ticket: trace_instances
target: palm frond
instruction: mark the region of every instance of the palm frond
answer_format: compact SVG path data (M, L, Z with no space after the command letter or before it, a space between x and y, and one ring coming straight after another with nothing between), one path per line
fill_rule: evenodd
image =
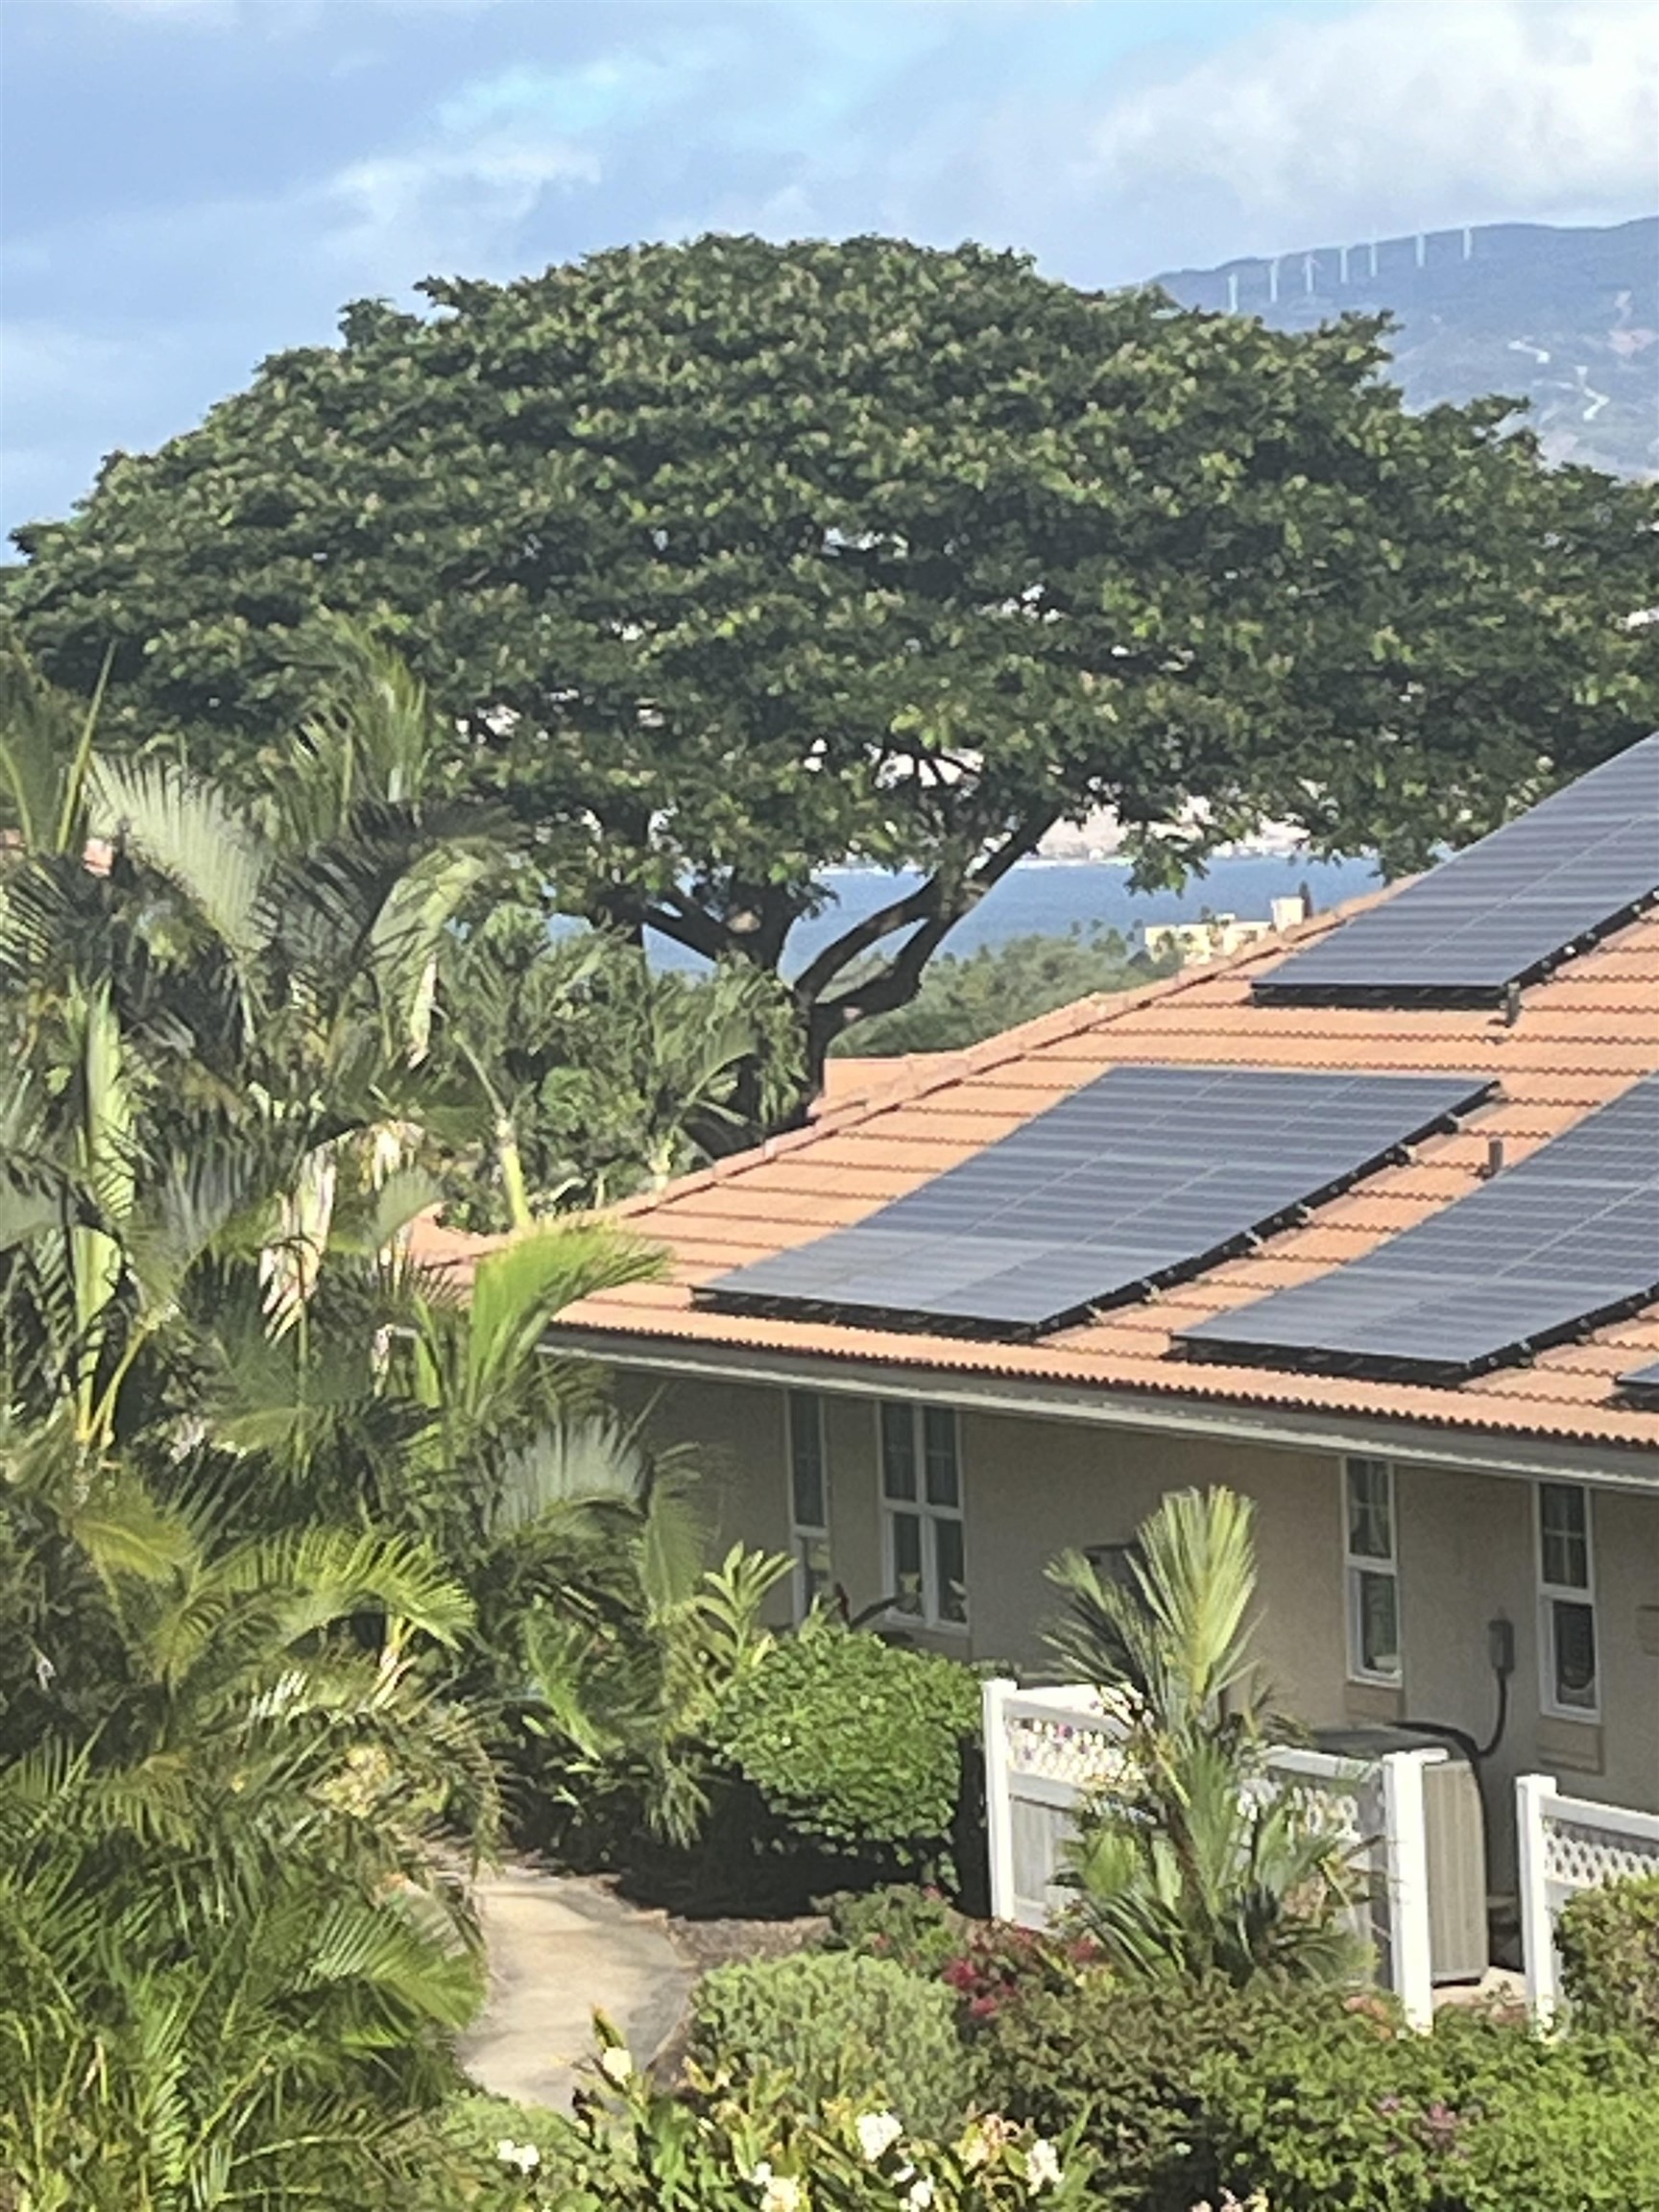
M170 882L194 906L242 968L251 968L267 940L260 908L271 858L248 820L213 787L168 760L152 757L134 759L96 759L88 776L93 830L119 842Z

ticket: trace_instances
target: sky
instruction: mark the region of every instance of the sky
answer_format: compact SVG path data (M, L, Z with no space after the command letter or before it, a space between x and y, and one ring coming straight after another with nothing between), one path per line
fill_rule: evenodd
M1658 206L1659 33L1649 0L0 0L0 528L67 512L109 449L145 450L189 426L274 350L329 340L345 301L373 295L413 305L412 285L429 274L504 277L631 240L748 229L776 238L881 231L944 245L969 237L1030 252L1045 273L1093 288L1245 255L1488 221L1616 223Z

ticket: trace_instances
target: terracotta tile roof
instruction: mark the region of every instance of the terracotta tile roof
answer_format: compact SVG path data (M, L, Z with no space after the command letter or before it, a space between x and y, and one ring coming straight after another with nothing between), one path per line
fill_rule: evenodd
M1406 1420L1450 1428L1659 1449L1659 1412L1620 1402L1617 1375L1659 1356L1659 1309L1454 1388L1170 1358L1172 1329L1341 1264L1475 1188L1490 1137L1502 1136L1510 1164L1659 1067L1659 909L1651 912L1527 991L1514 1026L1491 1010L1263 1007L1251 1002L1251 980L1285 953L1331 928L1352 906L1219 963L1187 970L1140 991L1088 998L968 1050L905 1070L892 1086L836 1104L832 1094L811 1124L619 1208L619 1216L670 1254L671 1281L632 1286L569 1310L565 1323L608 1335L1041 1381L1090 1389ZM718 1273L858 1221L1111 1067L1127 1062L1238 1064L1272 1068L1490 1070L1503 1091L1459 1132L1430 1141L1409 1163L1384 1169L1246 1258L1033 1344L1005 1344L717 1312L692 1307L691 1287Z

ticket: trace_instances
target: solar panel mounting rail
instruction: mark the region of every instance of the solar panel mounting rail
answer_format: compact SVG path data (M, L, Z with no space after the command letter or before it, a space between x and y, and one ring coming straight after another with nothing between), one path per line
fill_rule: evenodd
M1637 742L1507 824L1281 962L1253 982L1253 998L1262 1005L1496 1005L1639 914L1659 897L1659 732Z
M718 1277L693 1293L698 1303L733 1311L1023 1340L1195 1274L1276 1232L1472 1109L1496 1088L1489 1074L1348 1074L1300 1070L1132 1064L1112 1069L995 1142L859 1223Z

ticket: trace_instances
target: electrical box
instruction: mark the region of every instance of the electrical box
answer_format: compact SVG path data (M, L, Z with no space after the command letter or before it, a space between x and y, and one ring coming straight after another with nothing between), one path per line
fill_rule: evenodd
M1402 1725L1319 1730L1314 1738L1319 1748L1341 1756L1367 1760L1402 1750L1443 1749L1447 1758L1424 1767L1423 1775L1430 1909L1431 1974L1435 1984L1480 1981L1490 1964L1484 1818L1479 1781L1469 1758L1451 1743Z

